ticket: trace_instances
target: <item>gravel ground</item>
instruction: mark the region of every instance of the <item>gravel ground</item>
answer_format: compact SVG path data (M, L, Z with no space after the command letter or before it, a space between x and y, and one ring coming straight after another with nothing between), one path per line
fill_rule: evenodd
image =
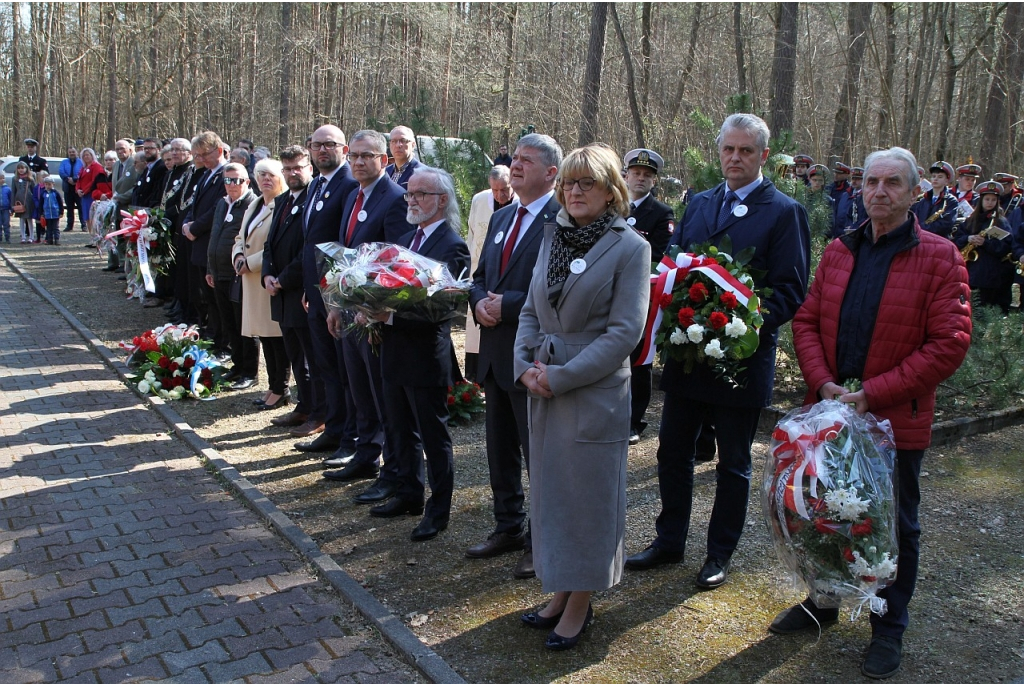
M859 667L870 633L866 617L837 624L819 636L777 637L766 631L772 616L802 596L788 584L769 542L757 496L751 500L746 531L734 559L730 582L714 592L698 592L691 582L700 565L714 485L714 465L698 465L690 552L683 564L641 574L628 572L620 585L595 597L597 619L578 649L557 655L542 648L543 635L519 626L518 614L545 601L537 581L517 581L510 577L516 554L483 561L466 559L464 549L488 536L492 523L482 419L454 428L457 485L450 529L431 542L416 544L407 541L416 519L374 520L350 499L366 484L340 485L321 480L318 462L292 449L294 440L268 422L277 412L254 411L249 401L266 390L264 375L261 384L249 392L226 394L212 402L177 402L174 408L300 526L349 573L413 627L414 631L470 682L678 682L863 682ZM1024 677L1024 520L1018 515L1024 491L1023 427L1015 427L928 452L923 477L923 549L920 577L905 641L904 667L893 682L1021 682ZM60 246L4 246L108 346L162 323L162 309L142 310L137 301L127 302L114 275L99 271L105 262L84 248L85 234L66 234ZM654 398L652 427L630 454L627 550L636 552L649 542L659 507L655 456L660 397ZM760 434L754 448L755 486L759 484L767 447Z

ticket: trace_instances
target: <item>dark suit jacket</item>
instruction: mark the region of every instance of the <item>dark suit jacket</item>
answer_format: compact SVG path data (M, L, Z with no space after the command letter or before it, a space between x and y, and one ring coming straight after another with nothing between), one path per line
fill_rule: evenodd
M285 192L277 198L270 231L264 249L262 276L276 276L283 290L271 297L271 319L286 327L307 327L308 317L301 304L303 285L302 254L304 241L302 227L307 191L303 189L292 204L296 210L281 217L291 191Z
M732 213L721 229L717 227L719 211L724 200L725 183L697 195L689 205L679 228L668 245L679 245L688 251L691 245L707 242L718 245L726 235L731 237L733 254L751 246L756 249L748 268L764 272L764 276L756 281L756 286L772 288L772 294L762 302L764 320L758 350L745 361L746 371L738 375L737 382L747 386L735 388L718 379L710 367L698 364L691 373L686 373L681 362L667 360L662 376L661 389L678 393L685 397L713 404L744 407L764 407L770 403L774 381L777 329L792 318L806 295L809 274L810 238L808 218L803 206L776 189L766 178L743 202L749 210L742 218Z
M553 195L542 211L535 218L528 231L512 254L504 274L499 275L504 239L495 244L495 238L500 231L506 238L514 223L518 203L514 203L499 210L492 215L481 252L470 296L470 310L475 312L476 303L487 297L488 291L502 295L501 322L495 327L480 326L480 344L478 360L478 378L485 378L489 370L501 388L507 391L514 390L513 366L514 348L520 312L525 302L543 236L545 223L553 221L561 207Z
M420 387L445 387L450 384L451 372L451 350L450 321L434 324L405 319L396 313L391 324L381 325L382 337L380 349L382 376L385 381L398 385ZM465 242L447 223L443 223L420 245L419 254L445 264L453 275L469 268L470 260L469 248ZM410 247L415 235L413 230L395 242L401 246Z
M185 218L185 222L192 221L190 231L197 238L193 241L191 260L194 265L206 268L207 264L207 255L209 244L209 238L213 225L215 210L220 199L226 195L226 191L223 181L223 166L211 176L209 170L205 171L193 196L192 204Z
M33 173L41 171L48 171L48 165L45 159L37 154L29 156L31 155L26 154L21 156L18 161L25 162Z
M227 221L228 200L226 196L220 199L215 209L214 223L209 237L207 273L213 276L216 281L233 281L236 275L233 266L232 255L235 239L241 229L243 217L250 204L258 200L256 196L250 189L231 207L231 220Z
M326 318L326 312L319 289L320 274L317 265L317 244L338 241L339 227L342 221L344 207L349 194L359 185L352 177L349 165L344 164L335 174L329 183L320 194L320 200L323 204L319 210L314 206L309 209L309 216L305 223L302 269L304 290L309 307L309 314L318 313ZM313 200L314 186L320 177L316 177L307 190L309 194L307 205Z
M413 157L407 164L400 175L396 180L393 177L397 167L392 163L385 168L385 174L403 188L403 192L407 187L410 179L416 168L422 163Z
M358 188L351 192L346 200L337 240L347 247L354 247L364 243L377 242L395 243L409 232L417 229L406 221L407 204L403 197L404 189L385 174L377 183L361 210L366 212L366 220L356 222L351 241L345 240L350 220L358 195Z
M671 207L657 200L654 196L649 196L630 215L629 219L635 219L635 222L626 221L651 244L651 262L659 262L663 255L674 230L675 224L674 213Z
M137 181L132 200L133 206L153 208L161 204L164 180L168 170L162 160L158 159Z

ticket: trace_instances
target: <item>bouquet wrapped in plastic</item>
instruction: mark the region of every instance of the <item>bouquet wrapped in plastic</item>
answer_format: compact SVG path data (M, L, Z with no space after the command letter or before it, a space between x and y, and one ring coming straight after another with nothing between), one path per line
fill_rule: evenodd
M321 278L320 289L326 306L352 311L361 311L370 316L393 312L405 318L424 322L437 323L453 318L461 306L468 301L472 281L463 273L457 278L450 273L446 265L418 254L406 248L386 243L365 243L355 248L348 248L333 242L317 244Z
M876 593L895 581L898 551L896 510L892 484L895 448L890 424L870 414L858 415L852 407L831 399L787 413L774 429L762 487L762 503L769 531L779 558L819 608L838 607L845 598L856 602L855 616L866 603L874 613L884 614L887 606Z

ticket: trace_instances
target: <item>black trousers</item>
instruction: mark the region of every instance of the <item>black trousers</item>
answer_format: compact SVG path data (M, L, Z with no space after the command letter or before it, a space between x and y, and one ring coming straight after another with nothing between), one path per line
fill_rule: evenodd
M229 298L232 285L232 280L217 280L213 289L216 307L222 329L222 333L226 335L230 345L233 368L237 375L250 378L256 378L258 370L258 353L255 339L241 334L242 307L240 302L234 302Z
M313 352L308 326L292 327L282 325L283 341L294 379L298 390L299 398L295 408L297 413L306 415L312 419L323 423L326 414L325 403L325 391L322 379L313 377L310 371L308 360L312 358Z
M349 387L342 354L339 346L328 330L326 316L311 309L308 315L309 333L313 350L312 364L310 364L310 372L312 376L321 380L325 389L325 433L339 440L342 447L355 450L357 434L355 418L356 412ZM307 356L307 364L311 360Z
M483 384L487 399L485 420L486 446L490 480L494 501L493 508L497 531L517 535L525 530L527 517L524 509L523 466L529 474L529 437L527 417L527 393L523 391L505 391L499 385L493 374L489 372Z
M284 338L280 336L259 336L259 343L262 348L267 372L270 392L279 395L283 394L288 386L290 373L289 360L285 347Z
M376 464L385 449L384 418L384 404L380 357L374 352L368 338L348 333L339 342L344 360L345 369L355 410L355 420L357 436L355 462L361 464ZM384 466L381 472L381 479L396 482L398 475L398 468L390 454L385 452Z

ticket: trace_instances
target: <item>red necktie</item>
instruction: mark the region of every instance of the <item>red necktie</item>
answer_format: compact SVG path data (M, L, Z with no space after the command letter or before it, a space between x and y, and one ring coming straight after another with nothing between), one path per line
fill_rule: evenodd
M360 189L357 196L356 202L353 208L346 234L345 241L345 245L349 247L358 219L358 215L362 209L364 197L362 189Z
M294 197L290 193L287 201L278 217L278 220L275 228L278 228L282 225L290 211L293 204Z
M424 232L422 228L417 228L412 244L410 248L412 252L418 253L422 240L424 236Z
M503 249L499 275L503 275L515 246L523 219L528 211L527 208L520 206L517 212L517 217Z

